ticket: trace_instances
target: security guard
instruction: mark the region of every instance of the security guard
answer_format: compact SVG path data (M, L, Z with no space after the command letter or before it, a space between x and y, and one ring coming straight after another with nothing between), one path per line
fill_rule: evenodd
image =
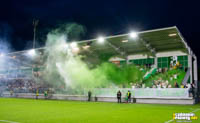
M128 98L128 101L126 102L131 102L131 94L130 89L127 94Z

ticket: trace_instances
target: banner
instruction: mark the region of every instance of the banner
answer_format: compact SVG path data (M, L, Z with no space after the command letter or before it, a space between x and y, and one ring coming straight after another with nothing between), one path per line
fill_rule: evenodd
M135 98L188 98L189 96L188 88L134 88L136 89L128 88L102 88L100 89L96 89L92 91L93 95L92 93L93 96L102 97L116 97L118 91L120 90L122 94L122 97L125 97L127 92L130 91L132 95L131 96Z

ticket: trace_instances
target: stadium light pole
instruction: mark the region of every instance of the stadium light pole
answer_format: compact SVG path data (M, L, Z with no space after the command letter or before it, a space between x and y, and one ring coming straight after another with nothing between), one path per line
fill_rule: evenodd
M31 62L33 59L33 58L36 54L36 53L35 49L30 49L28 52L29 57L31 57ZM31 63L32 65L32 76L34 72L34 69L33 62Z
M33 28L34 26L33 31L34 34L33 39L33 50L35 48L35 44L36 36L36 31L39 21L40 20L35 20L34 18L33 23Z
M39 21L39 20L34 19L33 22L33 28L34 26L33 31L34 35L33 40L33 49L29 51L30 55L35 55L35 45L36 35L36 31ZM34 67L33 69L33 63L32 66L32 75L33 73L34 69L33 71Z

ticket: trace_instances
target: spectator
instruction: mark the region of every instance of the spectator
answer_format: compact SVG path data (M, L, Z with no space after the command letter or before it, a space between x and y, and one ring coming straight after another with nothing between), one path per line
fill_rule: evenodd
M131 94L130 89L127 94L128 98L127 102L131 102Z
M91 101L92 92L90 91L88 91L88 101Z
M118 104L119 103L121 103L121 95L122 95L120 91L120 89L117 93Z
M161 88L161 85L159 81L159 85L158 83L157 88Z
M169 83L168 88L172 88L172 85L170 84Z
M38 99L39 94L39 90L37 88L36 93L36 99Z
M175 82L174 86L175 88L179 88L179 86L177 82Z
M10 95L12 98L13 94L13 90L10 90Z
M195 93L194 88L195 90L194 84L191 83L190 85L189 92L190 97L193 97L194 99L195 95L194 91Z
M44 96L46 100L48 96L48 91L44 91Z
M185 85L181 84L181 88L184 88L184 86Z

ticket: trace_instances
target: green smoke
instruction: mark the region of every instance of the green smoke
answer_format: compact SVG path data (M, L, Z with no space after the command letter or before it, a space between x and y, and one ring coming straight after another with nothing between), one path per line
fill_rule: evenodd
M67 91L72 91L76 93L82 92L84 90L91 90L95 88L117 87L118 86L125 87L129 87L131 82L136 82L141 81L143 74L139 69L139 68L134 65L122 65L121 67L109 62L108 60L112 55L106 56L100 55L99 59L100 63L93 65L94 67L88 67L92 65L87 63L87 59L83 61L82 58L86 56L82 55L77 55L73 53L68 43L67 44L68 39L68 35L74 35L78 37L77 35L83 34L83 29L81 25L75 24L68 24L59 28L54 30L47 35L46 47L49 47L45 49L45 54L46 58L45 65L45 69L43 72L43 76L42 80L46 82L46 84L50 85L55 88L61 88ZM75 31L79 33L77 34L71 33Z
M116 57L109 53L95 53L92 57L87 55L82 52L81 55L73 52L73 48L69 44L69 37L74 39L79 37L85 33L84 30L85 30L81 25L73 23L74 24L70 24L62 25L61 27L54 30L50 32L47 36L46 44L47 48L45 49L44 56L45 57L44 68L43 74L39 81L39 82L49 86L56 89L60 91L61 90L70 94L82 94L86 90L92 90L96 88L114 88L118 87L123 88L130 88L132 84L137 83L141 84L144 83L149 87L150 87L154 84L154 80L158 80L161 78L165 81L169 81L169 84L173 85L176 80L180 85L185 75L185 72L181 70L169 70L164 73L157 73L149 77L148 79L144 80L143 77L148 70L148 69L142 66L136 66L133 64L125 64L117 65L108 61L112 57ZM169 79L178 72L178 79Z

